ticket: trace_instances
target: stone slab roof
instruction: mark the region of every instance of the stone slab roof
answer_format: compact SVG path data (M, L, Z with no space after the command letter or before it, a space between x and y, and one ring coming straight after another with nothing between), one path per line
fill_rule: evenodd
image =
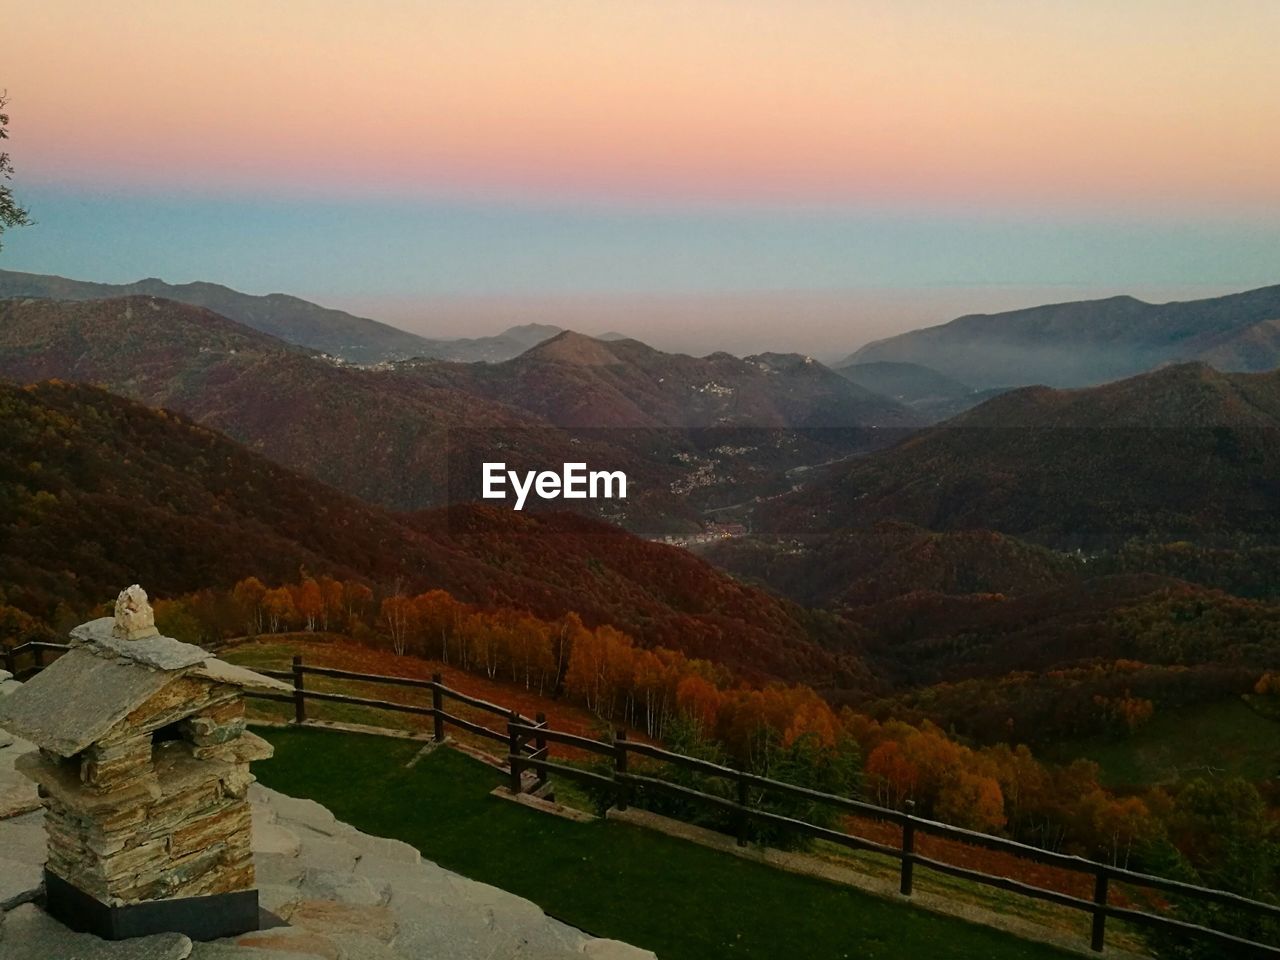
M281 693L294 693L291 685L240 666L220 659L210 657L189 671L188 675L203 678L217 683L237 686L250 690Z
M114 618L106 617L90 621L73 628L70 634L73 644L88 644L100 656L124 658L160 670L176 670L196 665L209 658L210 654L201 647L158 635L137 639L127 639L113 635Z
M0 693L11 694L0 699L0 731L7 730L59 755L69 757L102 738L129 713L179 676L191 676L214 683L261 691L291 693L292 686L216 658L200 647L159 635L132 640L112 636L113 618L103 618L77 626L71 633L73 647L25 685L6 678L0 681Z
M65 757L78 753L102 737L133 710L173 680L176 674L143 667L132 661L103 658L83 648L75 648L62 655L30 681L0 701L0 727L41 747Z

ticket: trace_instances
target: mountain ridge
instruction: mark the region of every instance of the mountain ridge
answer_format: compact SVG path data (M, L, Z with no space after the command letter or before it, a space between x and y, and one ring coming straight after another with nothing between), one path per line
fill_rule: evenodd
M1125 295L1094 300L1062 302L991 314L969 314L939 325L904 333L865 345L837 366L874 361L910 362L924 365L979 389L1043 382L1056 387L1089 386L1146 372L1164 364L1203 360L1227 372L1262 372L1280 366L1280 284L1211 298L1154 304Z
M1177 365L1097 387L1064 389L1036 386L1007 392L951 419L908 437L895 446L821 472L807 486L767 506L760 519L772 531L836 531L891 518L937 531L984 527L1061 549L1122 542L1133 537L1156 536L1169 539L1280 533L1280 395L1280 372L1226 374L1202 363Z
M420 376L464 388L535 413L562 427L677 427L701 429L719 427L780 428L914 426L921 421L902 404L854 384L810 358L795 354L760 354L740 358L720 351L701 357L661 351L633 338L602 340L572 331L565 331L510 360L477 368L409 363Z
M540 324L518 325L491 337L443 339L428 338L385 323L324 306L285 293L248 294L206 280L173 285L155 277L124 284L112 284L0 269L0 298L36 298L75 301L106 299L139 295L155 297L206 308L242 324L285 341L355 363L374 363L420 356L469 362L505 360L562 329Z
M585 503L584 507L632 528L691 529L703 498L732 503L785 484L785 471L798 464L820 462L874 439L864 416L900 407L878 397L865 404L860 389L831 373L792 359L748 362L725 356L704 360L663 354L635 341L600 342L572 333L505 363L472 365L424 359L357 368L288 344L198 307L142 295L97 301L0 300L0 375L24 382L55 378L96 383L144 403L172 409L217 429L284 465L372 503L395 509L417 509L476 498L481 467L499 449L511 469L537 469L572 461L625 472L636 483L626 501ZM751 380L751 402L736 410L730 388L707 389L722 368ZM803 447L789 441L822 411L835 414L831 430ZM588 349L603 366L556 359L556 351ZM724 437L723 426L752 427L753 438ZM685 416L689 396L702 396L692 417ZM729 425L719 422L725 412L737 415ZM829 396L846 401L827 410ZM710 427L704 443L693 431Z

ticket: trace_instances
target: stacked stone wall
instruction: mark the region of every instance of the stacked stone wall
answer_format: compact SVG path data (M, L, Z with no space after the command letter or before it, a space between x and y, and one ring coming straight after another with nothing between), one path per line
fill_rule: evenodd
M244 794L253 780L248 763L270 755L270 745L245 729L243 703L235 689L184 679L167 686L81 754L65 759L47 752L29 757L28 772L39 782L47 813L49 871L106 903L123 904L173 897L198 896L253 888L251 813ZM172 725L179 737L152 743L154 733ZM191 714L192 702L203 705Z

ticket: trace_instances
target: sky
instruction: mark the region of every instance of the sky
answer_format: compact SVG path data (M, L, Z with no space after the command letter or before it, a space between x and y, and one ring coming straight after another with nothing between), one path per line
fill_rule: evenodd
M39 223L5 235L0 267L119 282L150 276L218 281L252 293L287 291L435 335L485 334L517 321L566 319L591 333L616 328L670 348L847 352L868 339L971 311L1126 292L1157 300L1213 294L1280 282L1280 63L1274 55L1280 8L1273 0L1074 0L969 0L909 5L891 0L275 0L271 3L50 0L9 6L0 86L9 92L14 189Z

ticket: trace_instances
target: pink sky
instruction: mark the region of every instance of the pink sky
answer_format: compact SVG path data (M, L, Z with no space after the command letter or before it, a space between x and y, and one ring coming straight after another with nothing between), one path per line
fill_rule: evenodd
M15 191L38 224L5 234L3 267L96 280L211 280L253 293L288 292L442 336L494 332L515 321L561 322L595 333L612 327L675 349L792 349L832 356L903 327L946 321L958 313L1130 292L1156 301L1258 287L1280 281L1280 0L396 0L114 0L44 0L6 5L0 88L9 90Z
M1280 208L1280 70L1275 57L1280 5L1270 0L1128 0L1122 3L1009 0L909 3L892 0L452 0L340 3L323 0L224 0L218 3L44 1L10 5L5 14L6 52L1 83L12 96L14 158L27 181L185 190L414 194L786 204L1041 205L1063 208L1259 212Z

